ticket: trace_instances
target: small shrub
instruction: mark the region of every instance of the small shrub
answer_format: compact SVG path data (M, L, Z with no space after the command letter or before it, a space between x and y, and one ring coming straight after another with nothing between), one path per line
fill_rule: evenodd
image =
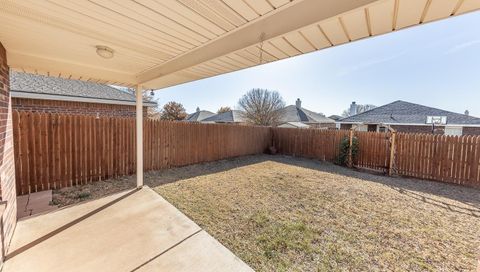
M350 140L349 137L344 137L341 142L339 148L340 148L340 152L338 157L336 163L340 165L345 166L348 164L348 160L350 144ZM358 139L357 137L353 137L352 142L352 160L355 161L358 153Z
M60 201L58 199L54 198L51 199L53 200L49 202L49 205L54 206L56 206L60 204Z
M76 197L78 199L83 200L89 198L91 194L88 192L81 192L77 194Z

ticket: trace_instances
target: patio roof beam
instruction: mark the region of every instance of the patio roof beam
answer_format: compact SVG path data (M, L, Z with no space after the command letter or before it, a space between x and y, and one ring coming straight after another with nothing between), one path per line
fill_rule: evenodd
M298 29L355 9L375 2L378 0L357 0L353 1L349 0L305 0L284 8L280 8L270 15L251 22L208 43L194 50L188 52L151 69L137 75L137 82L140 84L147 84L148 82L173 73L219 57L235 51L240 50L259 43L261 38L267 40Z

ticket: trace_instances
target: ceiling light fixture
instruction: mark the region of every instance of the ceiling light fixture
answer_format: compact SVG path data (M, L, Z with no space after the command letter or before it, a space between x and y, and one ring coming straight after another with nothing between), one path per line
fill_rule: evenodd
M106 46L97 45L96 48L96 53L103 58L108 59L112 58L114 54L114 50Z

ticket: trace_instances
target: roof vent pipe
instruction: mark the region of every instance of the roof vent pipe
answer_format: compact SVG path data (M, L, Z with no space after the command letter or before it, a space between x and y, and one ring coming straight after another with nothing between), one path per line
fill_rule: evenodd
M469 116L469 110L465 110L464 114L468 116Z
M196 112L200 112L200 108L198 106L196 109Z

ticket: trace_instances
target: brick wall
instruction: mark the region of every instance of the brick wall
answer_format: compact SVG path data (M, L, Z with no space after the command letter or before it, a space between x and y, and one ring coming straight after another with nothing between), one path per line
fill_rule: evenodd
M6 51L0 42L0 186L2 203L7 203L6 204L2 204L1 211L3 211L1 224L2 252L2 261L11 239L16 223L16 207L15 176L13 143L12 116L11 102L9 92L9 69L7 65Z
M397 132L414 133L424 133L431 134L432 132L432 127L430 126L416 126L412 125L404 126L398 126L392 125L391 127L397 131ZM435 134L438 134L443 135L444 133L444 127L436 126L435 129Z
M311 128L320 128L335 129L336 127L335 123L307 123L310 127Z
M14 110L39 112L60 113L81 114L94 115L107 116L130 117L134 117L136 112L135 106L125 105L102 104L98 103L74 102L69 101L47 100L20 98L12 98L12 106ZM144 107L144 116L147 116L147 107Z
M480 127L463 127L463 135L480 135Z
M409 133L426 133L428 134L432 133L432 128L431 126L409 125L392 125L391 128L392 128L398 132ZM435 129L435 134L443 135L444 133L444 127L436 126ZM353 126L350 124L341 124L340 130L341 129L349 129Z

